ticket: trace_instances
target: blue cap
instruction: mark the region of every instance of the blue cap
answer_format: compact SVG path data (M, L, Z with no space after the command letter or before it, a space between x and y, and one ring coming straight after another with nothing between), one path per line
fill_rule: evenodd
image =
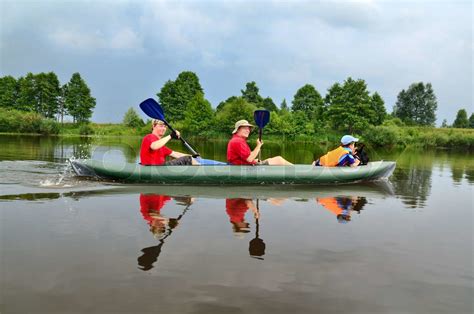
M341 139L341 144L343 145L347 145L353 142L358 142L359 140L359 139L354 137L350 135L344 135Z

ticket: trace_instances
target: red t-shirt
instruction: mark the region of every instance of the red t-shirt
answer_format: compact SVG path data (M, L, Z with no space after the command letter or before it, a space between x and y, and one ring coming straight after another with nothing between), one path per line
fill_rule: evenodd
M161 209L167 201L171 200L172 199L168 196L164 195L150 194L140 194L140 210L142 214L144 219L146 220L150 223L153 219L150 214L150 212L154 212L159 213Z
M226 211L229 216L230 220L230 222L242 222L244 221L244 217L246 212L249 208L246 204L246 200L241 198L236 198L238 199L226 199Z
M245 138L242 137L235 134L231 139L228 144L227 151L227 160L230 164L235 165L249 165L256 164L255 160L252 162L248 162L247 159L251 153L250 148Z
M140 152L140 160L142 165L160 165L164 164L166 160L166 156L170 155L173 151L165 146L164 146L157 150L154 150L150 147L152 143L160 139L156 135L152 134L147 134L143 139Z

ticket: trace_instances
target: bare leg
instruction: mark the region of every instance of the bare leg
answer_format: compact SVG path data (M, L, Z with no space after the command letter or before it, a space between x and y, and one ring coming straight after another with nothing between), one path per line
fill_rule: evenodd
M268 161L268 164L271 165L293 165L293 164L289 162L282 157L281 156L277 156L275 157L269 158L264 161Z

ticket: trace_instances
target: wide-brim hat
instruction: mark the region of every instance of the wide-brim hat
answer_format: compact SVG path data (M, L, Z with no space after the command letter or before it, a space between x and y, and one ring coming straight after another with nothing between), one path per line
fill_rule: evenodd
M240 120L235 123L235 127L233 131L232 130L232 134L235 134L238 130L240 127L247 126L252 128L255 127L246 120Z

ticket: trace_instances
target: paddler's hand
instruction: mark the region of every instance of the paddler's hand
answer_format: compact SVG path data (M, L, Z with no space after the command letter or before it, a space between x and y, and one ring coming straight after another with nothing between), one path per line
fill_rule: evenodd
M176 131L171 132L170 136L171 136L172 139L179 139L180 137L180 132L176 130Z
M263 141L262 141L259 139L257 139L256 144L257 147L261 147L263 145Z

